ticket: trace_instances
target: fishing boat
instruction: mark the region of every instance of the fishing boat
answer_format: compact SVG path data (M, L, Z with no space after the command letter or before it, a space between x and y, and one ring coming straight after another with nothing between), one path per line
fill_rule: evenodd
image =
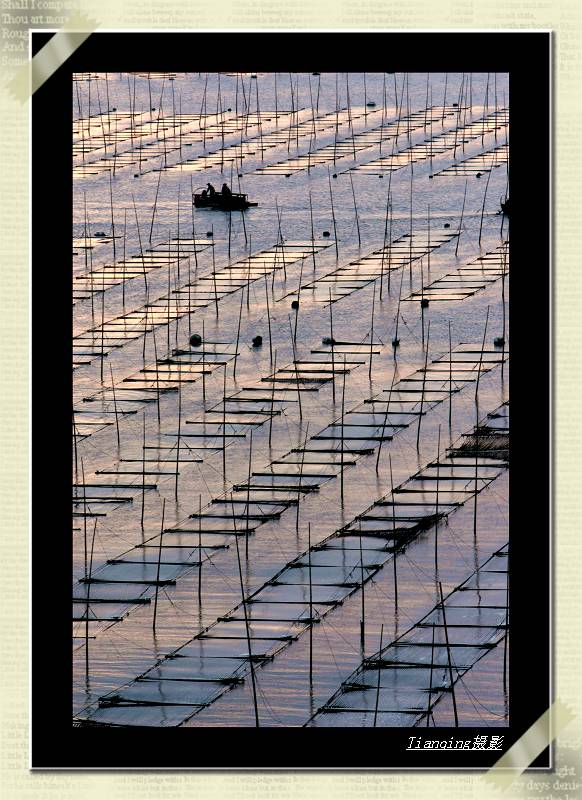
M238 193L232 193L227 195L217 192L211 195L207 194L203 189L198 192L194 192L192 196L195 208L208 208L225 211L233 211L244 210L252 206L257 206L258 203L248 201L248 194Z

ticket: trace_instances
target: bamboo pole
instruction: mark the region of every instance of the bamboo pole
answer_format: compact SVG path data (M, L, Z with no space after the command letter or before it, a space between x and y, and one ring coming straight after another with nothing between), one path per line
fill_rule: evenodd
M250 432L249 451L248 465L247 488L246 517L245 546L245 558L248 563L249 524L250 504L250 486L252 474L252 459L253 437L253 431L251 426Z
M295 343L293 339L293 333L291 321L290 317L288 316L289 327L290 331L290 336L292 348L293 360L295 371L295 378L297 391L298 401L299 418L302 419L302 408L301 391L300 382L298 374L297 358L296 349Z
M378 712L380 691L381 677L381 673L380 664L378 664L378 675L376 691L376 697L374 714L373 723L373 728L377 727L377 718ZM381 626L380 638L379 657L379 663L382 655L383 643L383 623Z
M272 381L271 398L270 410L269 425L269 449L272 445L272 431L274 412L274 410L275 380ZM277 363L277 350L275 350L274 355L274 364L272 372L274 377L276 375Z
M140 525L143 531L144 527L145 496L145 478L146 444L145 446L146 439L145 416L145 410L143 413L143 431L142 454L142 495L141 512Z
M436 490L436 497L435 520L435 576L438 576L438 533L439 511L439 494L440 472L440 451L441 427L439 424L438 431L437 455L436 470L437 468Z
M443 100L443 109L442 114L441 125L444 126L444 120L446 105L447 86L448 80L448 73L445 73L445 82Z
M351 170L349 173L351 188L353 199L355 215L356 226L357 230L358 242L359 246L361 246L361 238L359 221L357 205L355 192L353 184L353 180Z
M459 726L455 692L453 678L451 652L449 642L445 608L442 589L442 584L439 580L440 603L442 611L447 653L448 666L452 697L455 723L455 727Z
M331 183L331 177L329 167L328 168L328 179L330 198L330 204L331 208L332 218L334 233L334 241L336 253L336 260L340 259L339 258L339 253L337 235L337 229L334 209L333 200L332 188Z
M307 423L305 437L305 442L304 446L302 450L302 456L300 464L299 481L299 486L297 496L296 521L296 531L298 534L299 528L299 516L300 504L302 492L302 488L303 472L305 456L305 450L309 437L309 420Z
M394 486L392 465L391 454L389 454L390 479L391 483L392 514L392 518L393 552L393 560L394 594L394 607L395 619L398 614L398 586L397 563L397 551L396 528L395 498L394 491Z
M412 246L413 242L413 176L412 165L411 163L410 186L410 197L409 234L410 237L409 242L409 269L410 283L412 287L412 272L413 250Z
M223 471L223 481L226 486L226 386L227 366L227 362L224 363L223 382L223 431L222 435L223 441L222 453Z
M309 672L310 686L313 682L313 602L312 579L311 541L311 522L308 522L308 563L309 585L309 632L310 636L309 643Z
M503 671L503 685L504 693L507 693L507 687L508 689L507 680L508 656L509 619L509 567L508 565L506 576L506 613L505 624L506 630L504 642Z
M396 374L396 368L395 368L392 375L391 384L389 392L388 400L383 420L381 431L380 441L376 461L376 471L378 474L379 468L379 464L384 437L386 427L387 423L390 406L395 378Z
M83 489L83 518L84 540L84 575L87 576L88 565L87 552L88 554L87 533L87 509L86 488L83 457L80 459L81 465L81 470Z
M427 332L427 340L425 356L425 362L424 366L422 388L420 410L419 412L416 445L418 451L419 449L420 434L423 411L427 368L429 347L430 335L430 320L429 322Z
M100 327L101 341L100 373L101 385L104 381L104 359L105 355L104 346L105 316L105 273L103 269L101 272L102 279L101 296L101 323Z
M111 385L113 397L116 428L117 439L118 445L118 450L120 447L120 436L119 425L118 412L116 398L115 387L112 366L110 362Z
M139 222L137 214L137 211L134 194L132 192L132 199L134 210L134 216L135 214L137 232L143 271L144 284L144 288L146 304L149 302L149 292L146 269L141 237Z
M205 336L205 322L206 321L202 320L202 351L201 355L202 367L202 384L203 404L205 407L206 401L206 384L205 361L205 347L206 343Z
M314 225L313 218L313 214L312 199L311 192L309 192L310 219L311 229L312 252L313 268L315 274L316 269L315 248Z
M432 627L431 661L430 672L430 678L428 700L428 705L426 719L426 727L429 727L432 710L432 702L431 704L432 696L433 677L434 657L435 629L434 621Z
M150 245L152 241L153 229L154 223L160 186L162 171L162 164L160 163L158 180L157 185L154 201L152 212L152 217L150 227L149 240Z
M181 434L182 399L181 384L181 375L178 368L178 430L176 452L175 481L175 499L178 503L178 486L179 472L180 456Z
M388 223L390 200L390 194L388 191L386 207L385 220L383 243L381 264L380 287L380 300L382 302L384 277L384 266L386 251L388 228ZM387 277L390 285L390 270ZM387 291L390 291L389 286Z
M492 170L489 170L484 192L483 201L481 212L480 225L479 232L479 236L478 240L479 246L481 246L481 242L483 221L485 209L486 200L487 192L492 172Z
M113 257L114 263L116 259L115 225L114 216L113 201L112 178L112 174L110 169L109 172L110 199L111 229L112 227L112 235Z
M402 286L404 273L404 269L402 267L401 274L401 278L399 292L399 296L398 300L396 317L395 322L395 334L392 343L393 348L394 352L394 359L396 356L396 348L399 347L400 341L398 337L398 332L400 313L400 309L402 290Z
M203 560L202 555L202 503L202 498L200 493L199 498L198 530L198 600L200 612L202 607L202 564Z
M78 469L78 436L75 415L74 405L73 404L72 415L73 438L74 450L74 461L75 483L78 484L79 482Z
M331 355L332 365L332 394L334 406L335 408L336 398L335 373L335 343L333 331L333 304L332 300L331 287L329 287L329 300L330 322Z
M345 402L346 367L346 357L344 353L343 383L342 388L341 417L340 421L341 423L341 460L340 483L340 492L342 509L344 502L344 424Z
M360 640L362 655L362 660L365 656L365 587L364 568L362 544L361 521L359 522L359 542L360 564L361 592L361 611L360 634Z
M452 380L452 350L451 327L451 323L448 319L448 328L449 350L449 431L452 431L452 397L453 393Z
M163 497L161 526L160 531L160 539L158 551L157 570L156 576L155 591L154 606L152 628L155 634L156 626L159 586L160 586L160 574L163 539L164 527L165 511L166 499Z
M236 519L231 494L231 503L234 533L237 555L238 568L242 603L245 625L251 680L255 722L255 727L260 727L257 699L257 693L254 669L250 630L245 596L239 545L236 524ZM248 527L248 519L247 521L247 529Z
M240 337L240 333L242 313L243 301L245 292L244 291L245 287L243 286L242 288L240 300L236 339L235 348L235 353L233 369L233 380L236 380L236 376L238 360L238 353Z
M505 360L504 356L505 352L506 328L506 308L505 285L507 271L506 264L507 252L505 246L502 251L502 289L501 293L502 299L502 352L501 375L503 381Z
M122 293L122 307L125 312L125 293L126 271L126 241L127 219L127 210L128 209L124 208L124 223L123 246L123 262Z
M483 360L483 355L485 346L489 315L489 305L487 309L485 325L476 383L475 396L476 417L475 436L475 467L474 490L473 529L473 534L475 541L477 536L478 495L479 491L478 485L479 471L479 411L478 392Z
M374 316L375 312L376 292L376 285L374 281L373 290L373 296L371 318L370 348L369 369L369 378L371 381L372 375L372 368L374 332Z
M250 279L251 259L252 237L249 233L249 251L247 269L247 294L246 299L247 311L250 310Z
M462 226L464 214L466 197L467 191L467 185L468 181L466 179L465 183L463 201L458 233L457 236L457 240L455 250L455 256L457 256L458 248L461 234L462 230Z
M215 295L215 302L216 318L218 319L219 315L218 302L218 297L216 277L215 249L214 245L213 243L212 250L212 255L213 271L212 269L214 291ZM212 239L214 244L213 228L212 224L211 229Z
M89 622L90 600L90 592L92 577L93 558L95 537L96 534L97 520L95 520L92 538L87 586L87 598L85 628L85 662L86 682L89 678Z

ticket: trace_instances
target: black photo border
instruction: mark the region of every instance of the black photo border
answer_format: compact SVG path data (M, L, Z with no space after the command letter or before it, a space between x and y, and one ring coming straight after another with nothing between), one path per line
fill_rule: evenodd
M551 225L550 220L551 32L193 32L183 33L93 33L32 97L31 147L32 187L32 678L32 769L57 769L332 770L485 770L502 755L496 751L406 752L408 738L421 730L396 728L360 729L346 740L347 729L288 728L246 729L242 737L240 728L110 728L72 726L70 624L70 583L72 563L70 532L71 428L71 359L72 81L72 72L203 71L508 72L510 85L511 161L510 323L511 340L510 599L511 619L509 727L493 731L504 736L504 752L545 712L552 703L551 590ZM430 728L430 738L471 738L492 728ZM32 31L33 56L54 34ZM533 769L551 768L549 747L534 761Z

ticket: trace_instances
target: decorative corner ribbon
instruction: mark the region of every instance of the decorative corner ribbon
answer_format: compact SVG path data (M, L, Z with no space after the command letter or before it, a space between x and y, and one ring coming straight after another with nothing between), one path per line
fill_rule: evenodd
M74 52L91 34L97 28L99 23L87 17L77 15L70 18L63 26L42 48L31 60L23 64L7 86L8 90L21 102L25 102Z
M491 768L483 778L503 789L508 788L518 776L522 774L532 763L553 741L558 735L575 717L571 709L560 700L556 700L550 707L512 746Z

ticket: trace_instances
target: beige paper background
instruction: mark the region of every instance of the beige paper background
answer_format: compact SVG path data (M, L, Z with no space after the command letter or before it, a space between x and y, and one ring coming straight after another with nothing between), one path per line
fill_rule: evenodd
M0 793L1 797L70 800L153 798L223 798L286 800L292 798L392 798L414 799L523 797L535 800L571 800L582 795L582 698L580 690L581 635L578 623L582 601L580 521L582 517L582 429L580 424L582 381L582 287L579 238L582 227L582 5L579 0L440 0L408 0L397 5L380 0L295 0L294 4L273 0L221 0L217 4L199 0L105 0L99 4L76 0L48 0L53 9L33 7L33 0L1 0L0 9L0 309L1 408L0 509L1 530L0 585L3 591L0 606ZM29 677L29 528L28 452L29 442L29 269L28 252L29 220L28 105L13 99L4 86L27 57L28 27L58 28L75 12L96 19L104 29L296 28L307 29L550 29L554 31L555 197L554 349L555 353L555 577L554 625L555 645L555 694L578 714L558 741L557 760L562 776L530 773L517 780L509 790L501 791L474 774L265 774L117 773L32 773L28 771ZM515 535L528 535L526 525ZM537 334L532 323L532 346ZM29 9L6 8L26 4ZM50 439L40 444L50 449Z

